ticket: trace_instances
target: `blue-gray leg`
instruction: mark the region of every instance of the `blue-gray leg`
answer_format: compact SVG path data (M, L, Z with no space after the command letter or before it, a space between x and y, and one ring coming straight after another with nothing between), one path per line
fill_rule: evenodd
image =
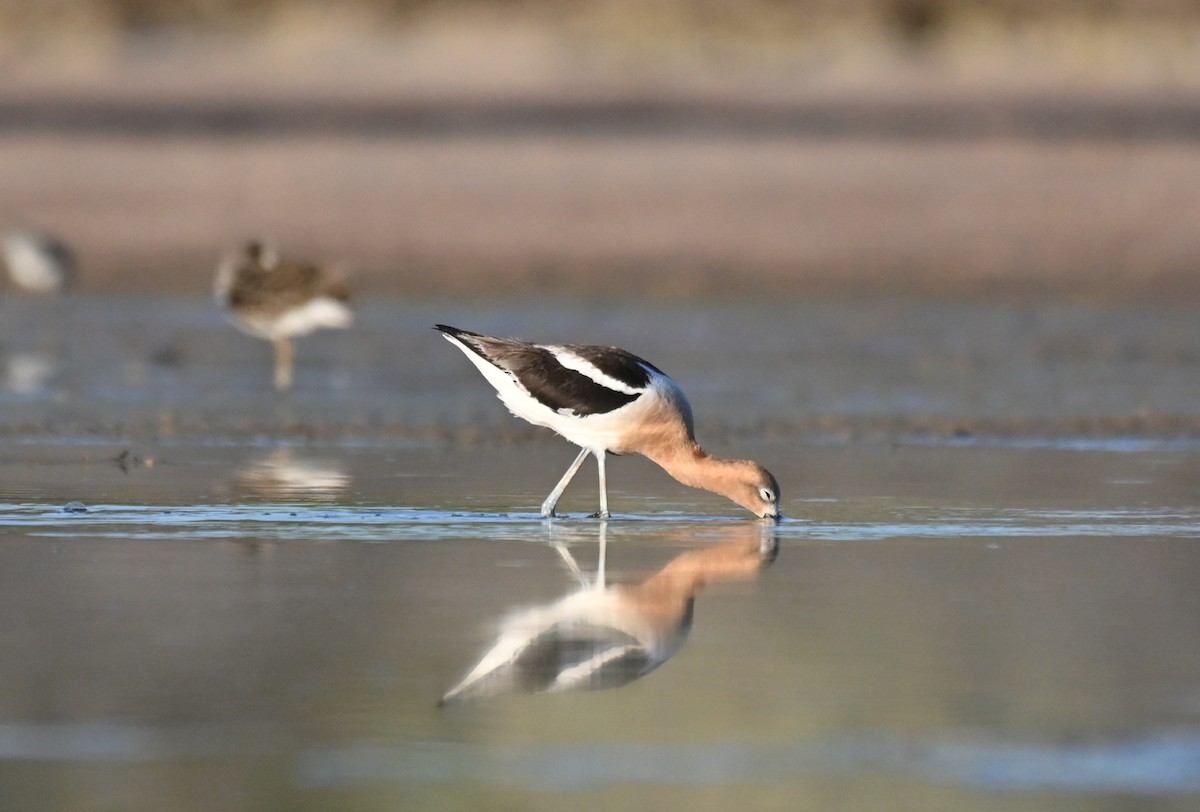
M546 517L552 517L556 515L555 510L556 505L566 488L577 472L590 452L588 449L582 449L577 457L545 500L541 509L541 516Z
M596 455L598 467L599 488L600 510L594 517L604 519L610 518L607 496L606 471L606 453L602 452Z

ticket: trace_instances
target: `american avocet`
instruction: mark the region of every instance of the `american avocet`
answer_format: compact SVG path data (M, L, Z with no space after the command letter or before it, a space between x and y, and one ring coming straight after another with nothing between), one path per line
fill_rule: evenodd
M348 305L348 292L342 280L315 266L303 263L281 261L277 253L258 242L249 242L238 252L223 259L218 267L214 290L218 302L229 310L235 324L246 333L271 341L275 351L274 386L280 391L292 386L294 351L291 338L308 334L319 328L346 328L353 322L353 314Z
M501 622L497 640L476 666L442 697L440 704L514 693L560 692L621 687L645 675L672 657L684 643L691 626L694 598L702 586L712 582L752 578L773 561L778 546L773 525L746 529L720 544L680 554L659 571L639 584L605 586L602 569L594 584L584 586L553 603L516 612ZM558 549L574 572L579 571L568 551L561 545ZM600 541L603 552L605 527L602 523Z
M750 460L726 460L708 454L695 442L691 407L679 386L658 368L625 350L603 346L537 344L482 335L444 325L435 325L450 342L460 348L496 390L499 397L513 414L538 426L548 427L583 449L542 504L541 515L551 517L561 495L589 454L597 458L600 502L599 518L609 516L604 455L638 453L654 461L681 483L719 493L761 517L779 517L779 487L774 477L760 465Z
M75 255L63 241L49 234L25 230L8 233L3 239L3 255L10 279L15 286L31 293L52 294L63 292L73 284L77 268Z

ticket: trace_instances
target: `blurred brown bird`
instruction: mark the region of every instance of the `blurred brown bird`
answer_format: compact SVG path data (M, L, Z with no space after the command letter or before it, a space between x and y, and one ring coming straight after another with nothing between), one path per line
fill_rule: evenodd
M348 304L349 294L344 282L339 276L311 264L281 260L277 252L257 241L250 241L240 251L225 258L219 264L215 282L215 293L218 303L227 308L235 325L246 333L271 341L275 351L274 386L281 391L289 389L293 381L294 350L292 339L322 328L346 328L353 322L353 313Z

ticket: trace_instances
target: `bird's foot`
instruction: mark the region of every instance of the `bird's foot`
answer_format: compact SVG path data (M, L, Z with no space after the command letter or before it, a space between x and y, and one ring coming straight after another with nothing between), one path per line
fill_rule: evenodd
M598 511L590 515L586 518L597 519L611 519L611 513L607 511Z

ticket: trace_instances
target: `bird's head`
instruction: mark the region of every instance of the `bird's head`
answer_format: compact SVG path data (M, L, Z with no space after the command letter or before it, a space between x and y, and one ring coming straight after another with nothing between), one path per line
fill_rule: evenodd
M739 461L740 475L733 492L726 495L761 518L779 519L781 515L780 510L780 488L774 476L759 464L752 461Z

